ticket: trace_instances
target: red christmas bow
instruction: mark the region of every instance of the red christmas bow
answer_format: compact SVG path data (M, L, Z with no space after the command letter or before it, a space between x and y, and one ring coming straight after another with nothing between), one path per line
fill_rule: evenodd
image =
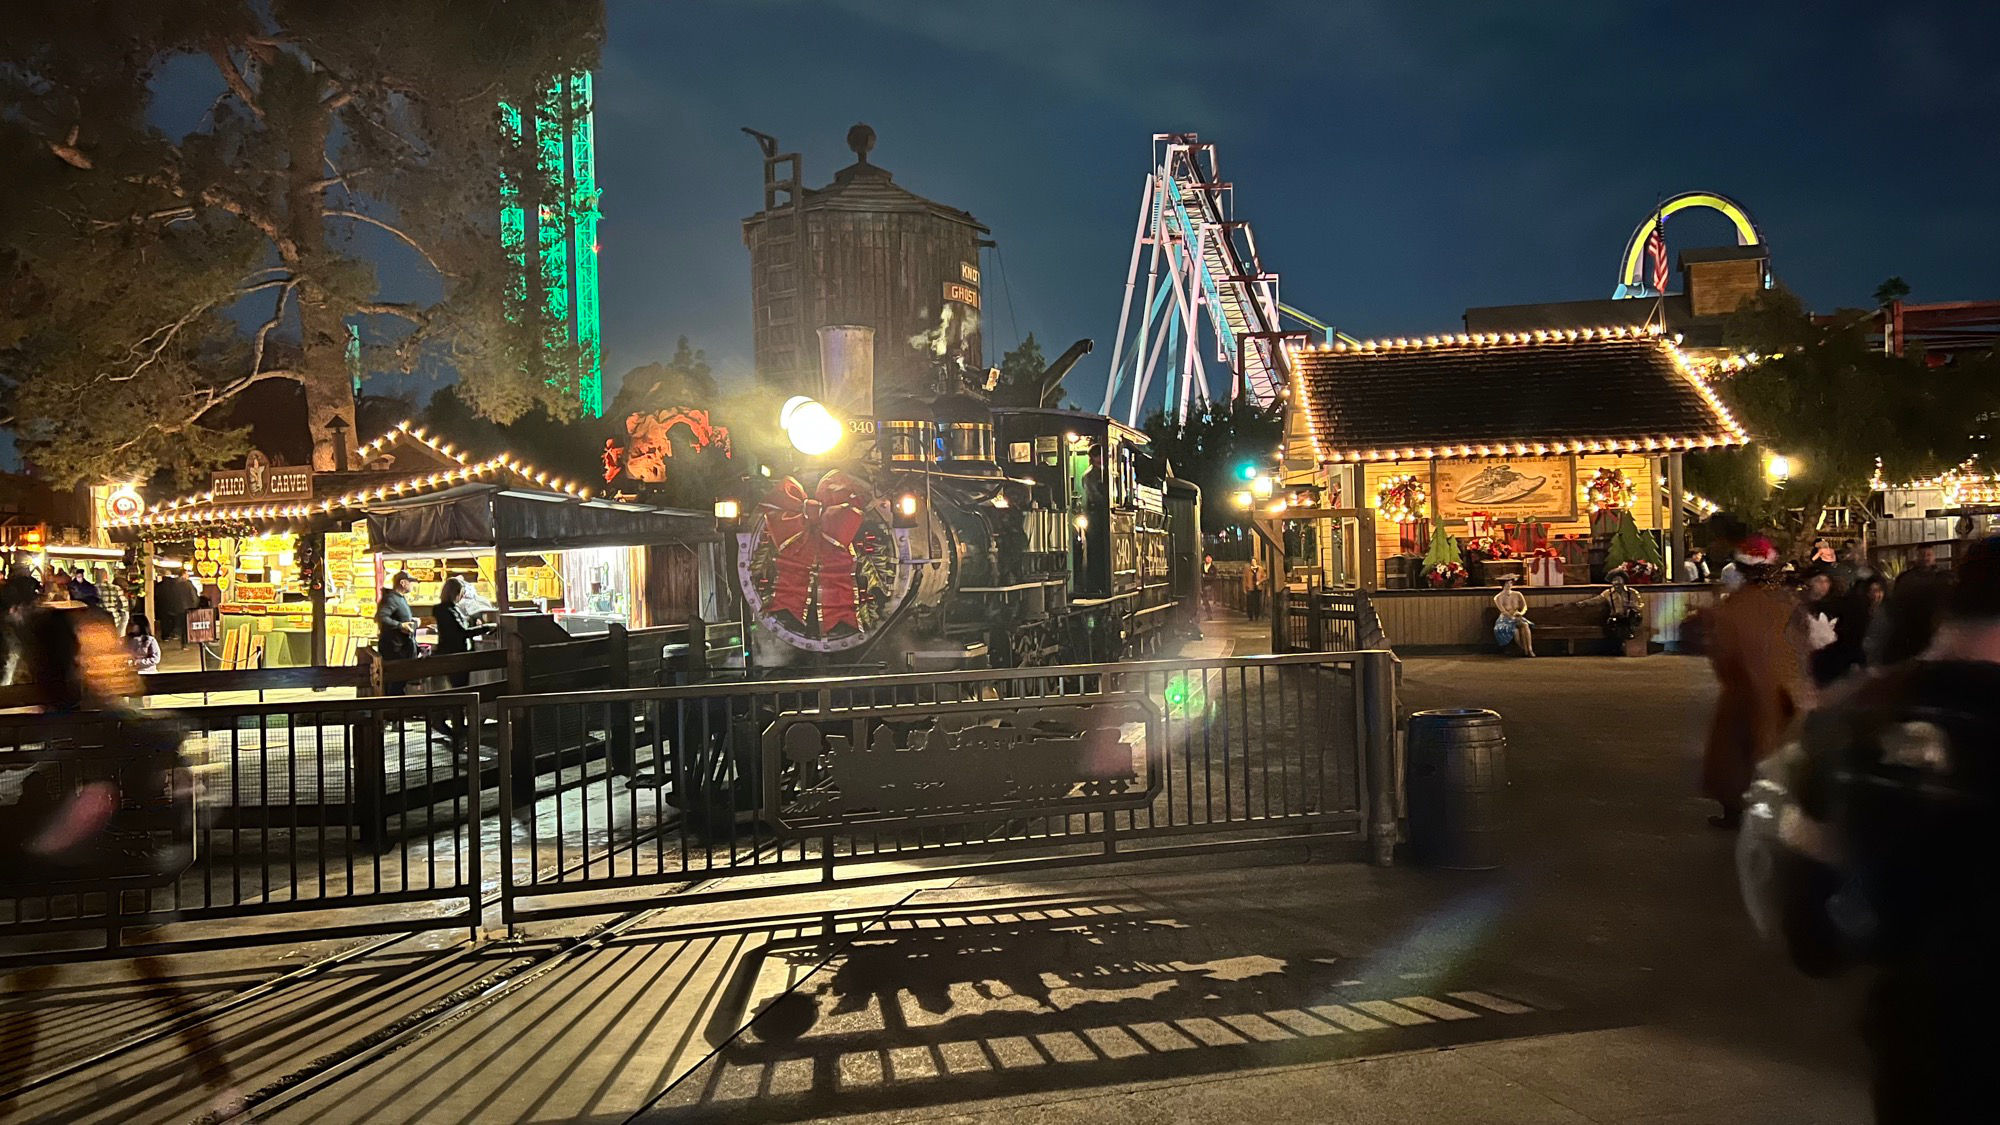
M777 579L771 604L772 612L785 611L802 623L806 618L809 586L818 585L821 630L829 630L842 623L857 629L853 543L863 523L866 494L854 479L838 470L827 473L809 495L796 478L786 477L761 503L766 515L766 530L776 550Z

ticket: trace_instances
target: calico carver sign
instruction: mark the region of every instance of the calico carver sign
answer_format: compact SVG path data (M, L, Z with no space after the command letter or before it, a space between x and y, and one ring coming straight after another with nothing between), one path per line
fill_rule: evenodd
M1576 480L1574 459L1567 457L1525 457L1521 458L1446 459L1435 462L1435 489L1439 518L1446 521L1464 520L1474 513L1487 513L1500 518L1574 518L1576 510Z

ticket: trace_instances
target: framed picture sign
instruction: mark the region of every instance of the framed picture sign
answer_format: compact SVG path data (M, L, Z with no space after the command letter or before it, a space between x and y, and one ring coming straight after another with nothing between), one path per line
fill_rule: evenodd
M1489 513L1498 519L1573 519L1576 513L1577 495L1575 461L1570 456L1509 458L1443 459L1436 461L1434 488L1439 517L1443 521L1463 521L1474 513Z

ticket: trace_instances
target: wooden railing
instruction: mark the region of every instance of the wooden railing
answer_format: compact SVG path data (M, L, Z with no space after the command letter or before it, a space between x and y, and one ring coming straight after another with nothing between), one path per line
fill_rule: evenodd
M1302 652L1338 652L1393 648L1374 605L1365 591L1353 588L1310 588L1303 591L1278 589L1272 621L1274 651L1279 653Z

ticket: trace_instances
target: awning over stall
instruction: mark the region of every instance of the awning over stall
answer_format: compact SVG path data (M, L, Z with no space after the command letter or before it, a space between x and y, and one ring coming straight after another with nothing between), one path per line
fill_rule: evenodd
M400 501L376 501L366 508L372 541L385 553L416 554L502 545L509 551L545 551L597 546L632 546L664 542L693 542L715 537L714 518L702 513L599 500L582 500L571 494L476 482Z

